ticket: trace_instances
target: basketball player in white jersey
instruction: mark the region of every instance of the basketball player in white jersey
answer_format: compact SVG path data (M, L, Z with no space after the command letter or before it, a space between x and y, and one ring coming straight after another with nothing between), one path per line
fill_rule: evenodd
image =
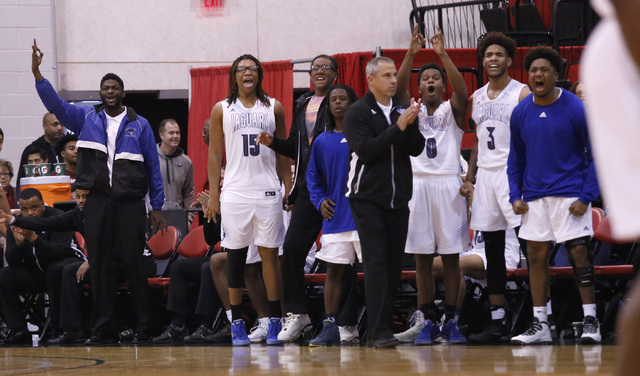
M285 233L282 214L282 196L280 192L280 181L285 182L285 192L289 192L291 183L289 161L271 150L256 143L256 136L263 131L280 138L285 138L284 110L280 102L268 97L262 88L263 72L260 62L251 55L242 55L235 60L231 67L229 75L229 93L227 99L216 104L212 110L208 167L209 182L213 188L219 185L223 146L226 153L225 181L221 193L211 190L209 203L204 215L210 220L215 220L215 214L221 214L223 236L221 245L228 250L228 276L229 292L232 315L232 345L250 345L250 340L247 336L241 309L244 267L249 244L256 244L262 260L263 277L269 302L269 331L266 344L278 344L277 336L281 328L281 317L278 248L282 245Z
M467 109L467 93L465 81L445 50L441 29L436 25L437 33L429 39L444 66L454 93L449 101L443 101L443 92L446 86L444 72L436 63L429 63L422 66L418 74L418 84L422 102L419 118L419 128L426 141L425 150L419 155L411 158L413 177L413 194L409 204L410 211L408 232L405 253L415 254L418 297L418 316L414 326L405 332L395 335L402 342L413 342L417 345L428 345L441 336L451 343L465 343L466 339L459 331L455 320L456 304L460 280L459 254L470 249L467 219L466 199L458 194L462 183L459 175L460 167L459 156ZM398 74L398 93L404 93L407 100L409 96L408 89L412 62L425 39L415 26L410 46ZM441 330L438 325L440 314L434 302L435 292L432 269L436 248L444 267L445 299L445 319Z
M510 145L510 116L515 106L531 92L527 86L509 77L508 69L512 64L517 45L513 40L498 32L489 32L479 41L478 52L482 58L483 67L489 79L489 83L477 90L470 98L469 108L476 127L477 138L472 151L466 180L460 190L460 194L466 197L473 196L470 227L474 230L482 231L485 242L487 265L487 280L492 320L484 332L469 336L470 342L483 342L506 341L510 340L510 328L505 319L504 296L506 283L505 254L505 230L518 227L521 223L520 216L515 214L509 202L509 188L506 171ZM475 192L473 183L475 178Z

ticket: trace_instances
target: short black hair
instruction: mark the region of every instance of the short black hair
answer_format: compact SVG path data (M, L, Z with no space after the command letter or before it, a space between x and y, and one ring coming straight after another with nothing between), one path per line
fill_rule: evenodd
M530 50L525 57L524 62L524 66L526 71L530 71L529 70L533 62L538 59L546 59L555 69L557 73L561 74L563 65L562 58L559 53L550 47L540 46Z
M511 38L499 32L492 31L483 35L479 41L477 47L480 58L483 58L486 50L490 46L495 44L502 47L506 50L508 57L513 59L516 53L517 45L515 41Z
M43 198L41 194L38 189L32 188L28 188L21 190L21 191L19 195L19 199L24 200L28 200L34 197L38 197L39 201L43 201Z
M78 141L78 137L74 134L65 134L67 135L62 136L58 142L57 149L56 147L56 151L59 155L63 151L68 143L74 141Z
M418 87L420 85L420 81L422 73L426 70L431 69L439 70L443 83L446 83L445 78L445 73L443 69L438 64L434 62L429 62L431 63L424 64L420 69L418 73L417 80Z
M4 137L4 133L1 127L0 129L0 135Z
M118 82L122 90L124 90L124 84L122 79L117 75L113 73L107 73L107 74L103 76L100 82L100 88L101 88L104 82L108 80L114 80Z
M46 150L40 146L32 143L25 149L25 155L27 156L33 154L39 154L42 159L48 161L48 154Z
M329 55L324 54L320 54L313 58L311 62L312 66L317 59L322 58L328 59L330 61L333 68L335 72L338 72L338 63L336 59Z

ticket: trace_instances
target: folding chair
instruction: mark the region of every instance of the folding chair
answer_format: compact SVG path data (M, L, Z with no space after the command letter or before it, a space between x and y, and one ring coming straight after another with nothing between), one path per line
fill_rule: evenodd
M169 265L175 257L176 251L180 238L180 232L175 226L168 226L164 234L162 232L158 232L150 238L147 244L149 248L152 252L155 259L162 262L161 264L159 261L156 276L160 276L164 277L168 276Z

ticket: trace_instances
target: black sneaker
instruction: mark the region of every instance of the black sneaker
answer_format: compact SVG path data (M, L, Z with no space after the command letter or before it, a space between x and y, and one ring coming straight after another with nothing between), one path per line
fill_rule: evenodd
M48 339L47 343L52 345L75 344L83 343L85 340L85 336L83 330L66 330L59 336L54 338Z
M182 327L178 327L173 324L170 324L161 335L153 338L152 341L153 344L165 344L170 343L176 341L182 341L185 336L189 335L188 329L184 323Z
M136 331L133 336L132 340L131 341L132 344L141 344L148 343L152 338L147 332L143 331ZM186 326L185 329L186 331Z
M2 342L2 344L7 345L32 345L33 343L32 336L30 332L26 329L10 329L6 338Z
M205 336L205 342L210 343L231 343L231 326L226 324L224 327L217 332L216 333Z
M504 319L491 320L485 329L485 330L479 333L470 334L468 338L469 342L474 343L506 343L510 341L511 337L510 325L508 324L507 320L503 318Z
M84 341L84 344L90 346L96 345L100 345L112 342L113 340L112 336L108 333L104 331L97 331L92 335Z
M213 330L202 325L200 325L194 332L193 334L184 337L184 342L187 343L204 343L205 341L205 337L208 336L215 334Z

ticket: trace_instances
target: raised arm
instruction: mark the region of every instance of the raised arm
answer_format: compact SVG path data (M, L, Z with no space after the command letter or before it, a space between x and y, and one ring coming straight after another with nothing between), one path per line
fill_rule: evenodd
M416 54L420 51L425 42L425 38L418 30L418 24L415 24L413 30L409 47L397 75L397 85L396 96L403 102L409 103L410 98L410 94L408 90L410 82L412 65Z
M453 90L453 93L450 101L455 119L456 119L456 123L460 129L464 130L466 127L467 101L467 91L466 84L463 77L447 53L445 48L443 35L440 27L436 24L437 33L429 39L434 50L438 55L443 64L450 84Z
M86 112L94 110L92 108L86 107L77 107L70 104L59 96L51 85L49 81L44 78L41 73L39 68L42 62L43 54L38 47L35 38L32 47L32 72L36 81L36 89L42 102L49 112L54 113L64 126L77 134L81 132Z

